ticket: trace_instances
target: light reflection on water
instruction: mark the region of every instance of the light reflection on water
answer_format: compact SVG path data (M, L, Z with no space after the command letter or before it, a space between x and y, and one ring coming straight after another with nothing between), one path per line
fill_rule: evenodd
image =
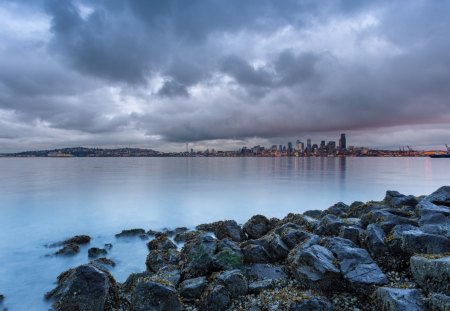
M145 270L146 245L139 239L115 240L114 234L126 228L141 227L147 229L182 226L192 227L200 223L231 218L241 222L258 213L271 217L282 217L291 212L302 212L309 209L323 209L338 201L349 203L356 200L364 201L382 198L388 188L415 195L427 194L444 184L449 184L450 161L443 159L417 158L169 158L74 158L64 159L52 158L18 159L1 158L0 166L0 292L6 296L4 305L12 310L44 310L49 307L42 299L44 293L52 288L57 275L68 268L87 262L86 246L77 256L69 258L45 257L51 251L43 245L77 234L89 234L94 238L90 246L102 246L110 241L114 245L108 256L118 263L112 274L121 282L130 273Z

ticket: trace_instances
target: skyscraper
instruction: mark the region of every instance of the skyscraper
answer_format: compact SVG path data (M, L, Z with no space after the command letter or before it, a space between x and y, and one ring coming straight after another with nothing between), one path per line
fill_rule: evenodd
M339 141L339 146L341 150L346 150L346 137L345 133L341 133L341 137Z
M312 146L311 145L311 140L309 137L307 140L307 149L306 147L307 151L309 151L310 153L311 149Z

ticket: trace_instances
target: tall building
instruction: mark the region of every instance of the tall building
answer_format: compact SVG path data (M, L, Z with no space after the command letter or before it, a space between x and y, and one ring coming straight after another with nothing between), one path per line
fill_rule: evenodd
M293 152L292 142L288 142L288 152L289 154Z
M329 154L331 155L335 153L336 145L335 141L329 141L327 145L328 153Z
M339 141L339 146L341 150L346 150L346 136L344 132L343 134L342 132L341 137Z
M309 137L307 140L307 148L306 146L307 151L309 151L310 152L312 148L311 144L311 140Z

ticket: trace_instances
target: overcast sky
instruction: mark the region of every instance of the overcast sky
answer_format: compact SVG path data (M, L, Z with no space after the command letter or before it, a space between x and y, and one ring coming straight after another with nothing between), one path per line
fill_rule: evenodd
M18 1L2 0L0 4L0 152L71 146L132 146L166 150L184 150L186 141L194 148L234 149L242 146L284 144L291 140L337 140L341 132L347 133L348 145L398 148L407 145L430 148L450 142L450 1L416 0L394 1L318 0L164 0Z

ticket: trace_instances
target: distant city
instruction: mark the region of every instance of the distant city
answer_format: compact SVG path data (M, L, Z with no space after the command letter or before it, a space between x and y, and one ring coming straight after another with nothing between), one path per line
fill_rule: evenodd
M401 147L397 150L390 150L372 149L364 147L347 146L347 141L346 134L342 133L339 138L338 142L321 140L320 143L313 142L310 138L306 139L306 144L300 140L296 140L295 144L289 142L285 145L281 144L268 147L258 145L251 147L245 147L232 151L226 151L213 149L197 150L190 148L188 142L186 145L186 150L181 152L163 152L150 149L134 148L118 148L114 149L94 148L79 147L48 150L29 151L14 153L8 153L0 154L0 157L341 157L345 156L362 157L415 157L428 156L432 154L440 153L442 151L426 151L414 150L408 146Z

